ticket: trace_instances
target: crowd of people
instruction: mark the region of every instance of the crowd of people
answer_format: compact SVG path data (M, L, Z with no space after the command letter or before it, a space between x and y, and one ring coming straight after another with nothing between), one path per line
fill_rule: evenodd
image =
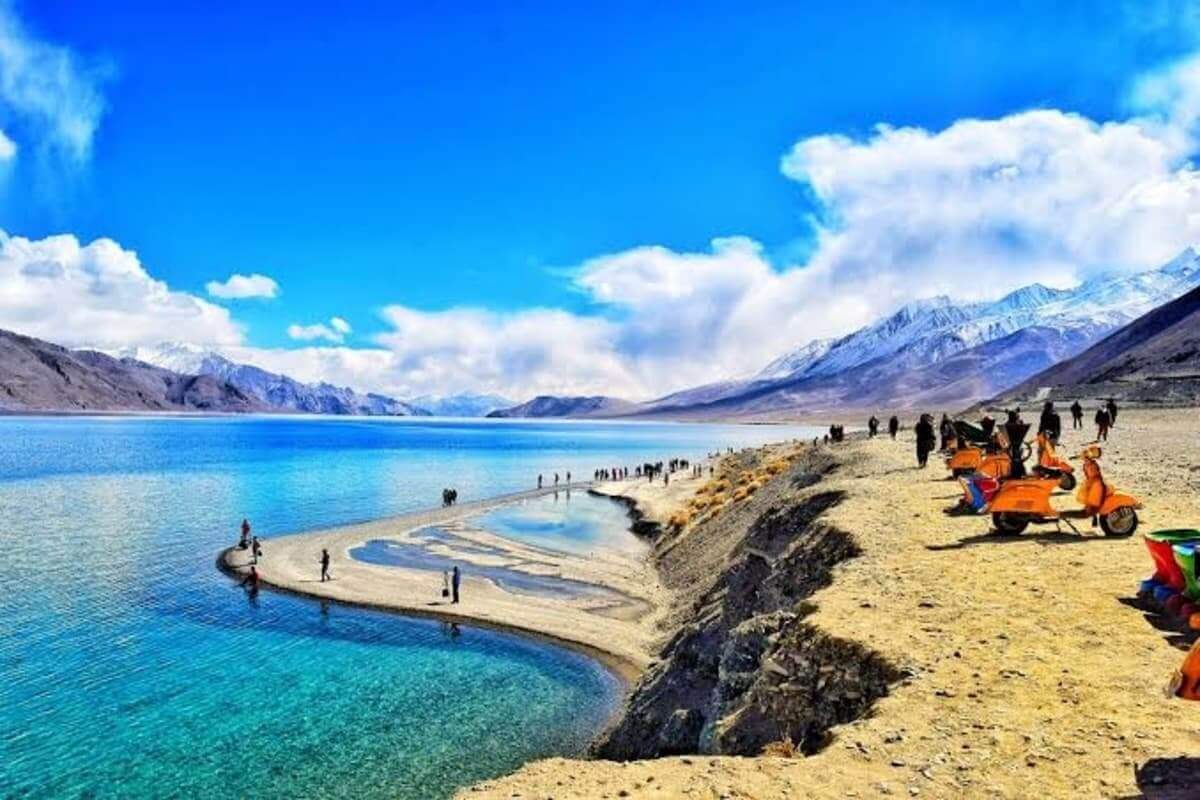
M924 468L928 463L929 455L936 450L949 450L959 438L959 432L948 414L944 414L936 424L933 415L921 413L914 426L917 467ZM1109 398L1097 408L1093 418L1097 441L1106 441L1115 423L1119 408L1114 398ZM1062 420L1053 403L1048 401L1043 404L1036 433L1046 435L1050 441L1057 442L1062 436ZM1006 420L1001 429L1005 433L1004 440L1019 448L1030 428L1021 418L1021 408L1006 411ZM990 441L997 429L997 421L986 413L979 419L978 427L984 441ZM1077 399L1069 407L1073 429L1083 429L1084 408ZM826 443L843 441L845 429L839 425L831 425L829 431L823 438ZM873 414L867 421L867 434L870 439L879 435L881 421ZM891 438L895 439L902 426L899 418L893 414L888 420L887 431ZM1014 453L1013 468L1016 475L1022 474L1020 453Z
M442 503L443 507L447 507L457 504L458 494L457 489L446 488L442 490Z

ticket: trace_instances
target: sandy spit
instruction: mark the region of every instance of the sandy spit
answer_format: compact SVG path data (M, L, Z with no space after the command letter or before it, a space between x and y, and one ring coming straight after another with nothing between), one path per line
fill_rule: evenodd
M340 602L520 633L575 648L595 657L628 682L637 678L652 657L657 622L666 604L665 592L648 558L604 549L580 555L537 547L489 533L471 525L470 518L494 508L555 493L552 486L360 524L261 539L263 555L257 566L262 583L273 588ZM453 534L455 542L433 545L433 550L480 566L502 566L531 575L546 576L591 584L604 589L604 596L531 594L506 590L497 583L464 570L460 603L456 605L441 597L443 579L440 572L370 564L352 558L349 551L371 540L411 542L415 533L433 524ZM240 577L249 572L250 552L232 547L219 556L220 567ZM323 547L329 549L331 581L321 582L319 562ZM591 483L574 483L572 492L588 492Z

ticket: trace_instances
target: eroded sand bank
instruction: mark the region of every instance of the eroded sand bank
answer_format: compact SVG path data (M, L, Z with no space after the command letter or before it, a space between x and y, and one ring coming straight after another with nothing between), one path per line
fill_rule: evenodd
M567 552L498 536L471 524L471 518L495 508L568 491L564 488L545 488L349 526L262 539L263 555L257 565L261 581L270 586L316 597L466 623L475 623L547 638L589 652L631 681L651 659L656 621L664 605L664 591L646 557L601 547L586 553ZM377 554L394 546L400 563L415 563L428 556L450 557L464 564L460 604L442 598L443 578L441 571L366 562L351 554L367 545ZM251 559L248 551L231 548L221 555L223 567L241 576L248 571ZM329 550L331 581L321 582L319 565L322 549ZM576 496L589 490L591 484L575 484L571 490Z
M869 646L907 674L863 719L835 728L829 746L810 758L683 756L620 763L553 759L528 764L514 775L461 791L463 797L645 798L972 797L1121 797L1188 798L1200 796L1200 706L1164 697L1162 687L1193 636L1159 629L1129 602L1151 566L1140 536L1122 541L1039 528L1015 539L990 536L985 518L951 518L941 512L959 493L940 465L915 471L911 431L899 439L855 440L833 449L841 465L823 479L825 489L846 492L846 500L826 512L825 521L852 534L862 553L836 567L833 583L809 598L818 606L808 620L830 634ZM1145 501L1141 530L1200 526L1200 414L1195 410L1145 411L1123 410L1101 461L1108 480ZM685 494L639 485L637 498L662 516ZM1091 425L1082 432L1066 430L1063 452L1072 455L1095 433Z

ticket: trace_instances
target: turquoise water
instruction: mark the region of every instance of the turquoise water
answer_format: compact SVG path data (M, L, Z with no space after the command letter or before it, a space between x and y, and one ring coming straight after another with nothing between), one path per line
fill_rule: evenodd
M626 533L630 521L624 507L614 501L597 498L576 491L556 493L497 508L474 519L473 523L500 535L539 546L579 554L586 554L601 548L639 555L648 549L643 541Z
M760 427L638 424L274 418L0 418L0 797L278 797L435 798L543 755L579 753L619 703L619 686L610 674L580 654L468 626L455 635L438 623L330 605L265 591L252 599L214 568L216 552L236 538L239 520L248 515L260 536L360 521L437 505L442 487L457 487L462 501L530 487L539 472L572 471L581 478L597 467L679 456L695 458L711 449L809 435L807 431ZM558 517L561 541L600 537L595 527Z

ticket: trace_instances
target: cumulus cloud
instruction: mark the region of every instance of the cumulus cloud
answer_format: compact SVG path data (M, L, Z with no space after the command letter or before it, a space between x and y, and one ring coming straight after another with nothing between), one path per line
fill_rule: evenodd
M893 311L899 304L943 293L966 300L993 297L1034 281L1063 287L1100 274L1154 268L1200 238L1200 175L1187 160L1191 147L1180 126L1187 117L1177 101L1166 101L1163 115L1145 113L1122 122L1099 123L1076 114L1045 108L992 119L963 119L939 131L879 125L868 137L816 136L798 141L781 160L783 175L808 186L817 204L815 249L805 264L773 264L759 243L744 237L719 238L702 252L680 252L658 246L640 247L588 260L571 272L572 283L588 297L596 310L585 315L538 308L504 315L477 308L427 313L396 304L381 313L390 330L376 338L383 352L371 355L372 376L343 353L333 357L341 374L361 376L369 386L401 394L472 389L525 397L540 393L602 393L644 398L699 383L752 373L779 354L816 338L843 334ZM327 326L315 326L310 337L337 341Z
M339 317L332 317L328 323L318 323L307 325L293 324L288 326L287 333L291 339L303 341L323 340L340 344L351 331L350 325L343 319Z
M17 17L9 0L0 0L0 107L6 113L11 132L22 132L44 152L53 152L72 162L84 162L90 157L93 139L105 106L99 87L104 71L84 62L68 48L40 40L29 32ZM0 156L4 148L0 140Z
M226 310L193 295L170 289L165 283L150 276L135 253L106 238L85 245L69 234L35 240L0 233L0 327L70 346L112 348L182 339L205 345L236 345L242 342L242 331Z
M818 273L832 292L862 291L873 299L868 312L876 314L901 301L944 292L959 297L992 296L1032 281L1065 286L1099 273L1149 268L1167 260L1200 235L1200 178L1189 162L1179 128L1142 119L1103 123L1057 110L1033 110L990 120L961 120L940 131L882 126L861 141L838 135L812 137L798 142L782 160L784 174L809 185L830 223L818 228L818 246L805 269Z
M275 280L265 275L257 273L246 275L234 273L224 282L212 281L208 282L205 287L208 294L214 297L226 299L275 298L279 292L279 285Z

